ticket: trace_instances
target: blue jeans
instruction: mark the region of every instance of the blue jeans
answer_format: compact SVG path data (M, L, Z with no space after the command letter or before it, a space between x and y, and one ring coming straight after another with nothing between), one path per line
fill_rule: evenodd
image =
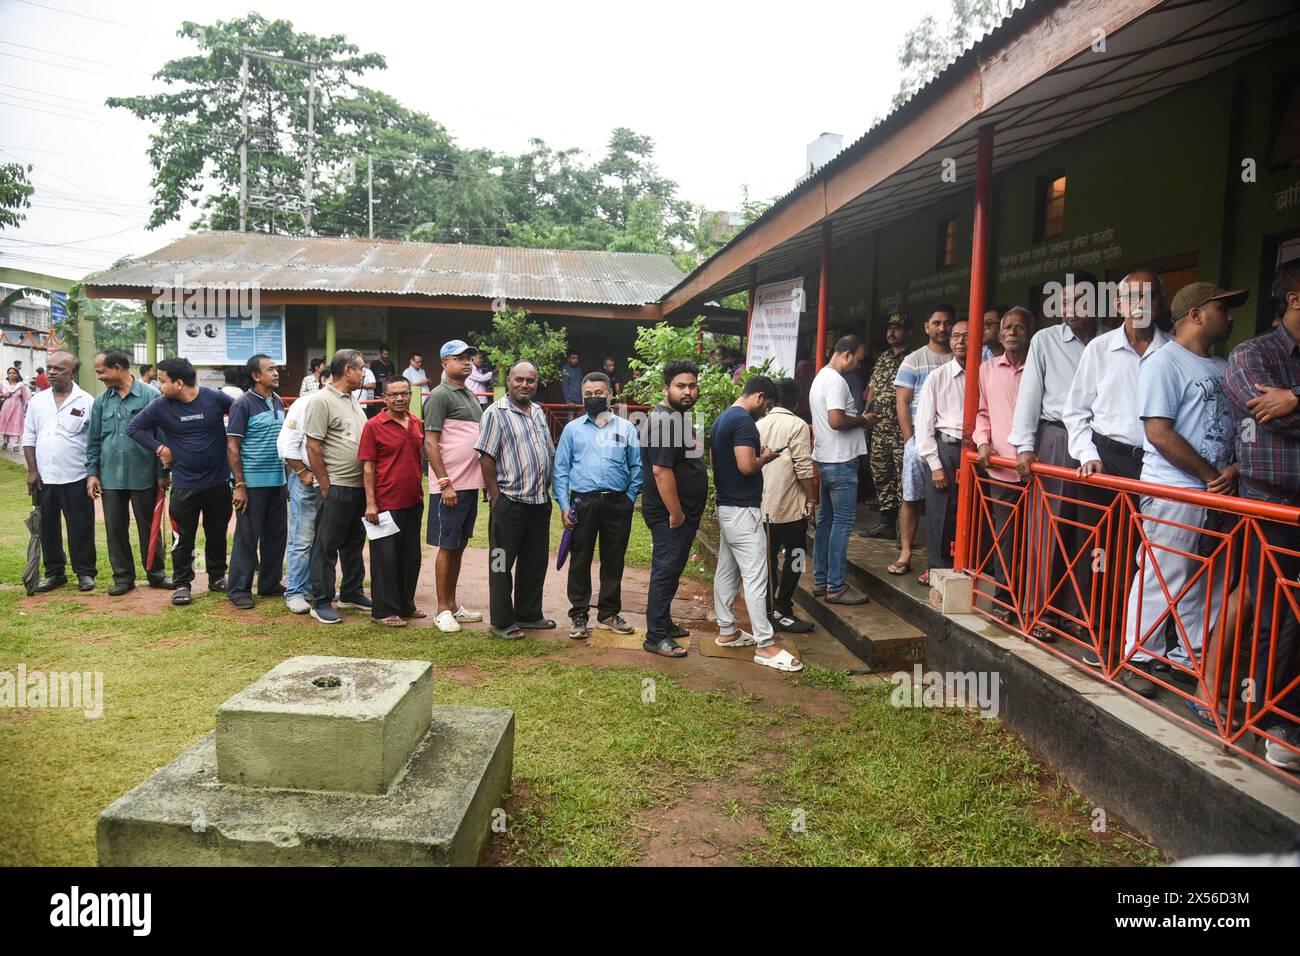
M816 462L820 484L820 497L814 541L814 582L817 587L825 587L828 593L836 593L844 589L849 536L856 518L856 508L858 477L857 460L834 463Z
M285 583L287 600L299 595L310 602L312 595L310 576L310 561L315 534L318 493L315 484L305 487L296 475L289 479L289 520Z
M648 525L653 543L651 575L648 588L646 616L647 626L646 643L652 643L666 638L671 624L671 603L676 595L682 574L688 562L698 526L688 521L677 528L671 528L665 519Z

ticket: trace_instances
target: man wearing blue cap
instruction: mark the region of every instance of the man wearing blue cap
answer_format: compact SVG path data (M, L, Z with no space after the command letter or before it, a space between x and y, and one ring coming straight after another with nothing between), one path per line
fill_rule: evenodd
M440 383L430 392L424 412L425 450L429 463L430 502L426 541L439 549L435 562L435 576L439 606L435 624L444 633L459 631L462 623L482 621L482 613L464 609L457 601L456 590L462 557L476 523L479 491L485 486L475 445L479 438L482 406L466 384L477 350L461 340L452 340L441 347L442 375Z

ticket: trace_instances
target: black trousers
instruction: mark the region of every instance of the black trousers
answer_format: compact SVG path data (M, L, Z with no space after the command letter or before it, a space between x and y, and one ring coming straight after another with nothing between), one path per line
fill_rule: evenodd
M371 578L372 616L377 621L391 616L410 617L416 611L414 597L421 567L421 535L424 506L422 501L414 507L389 511L399 530L397 534L369 541Z
M172 551L174 584L178 588L190 585L194 579L193 556L200 516L205 536L205 552L206 572L211 583L224 576L226 571L227 531L232 511L232 490L228 483L224 483L203 489L172 488L169 510L179 529L178 537Z
M1254 702L1248 705L1250 714L1256 713L1270 701L1274 710L1258 722L1264 728L1276 731L1278 727L1293 726L1283 714L1300 720L1300 685L1279 696L1279 691L1288 686L1300 670L1300 620L1291 610L1285 586L1279 587L1279 576L1274 574L1271 563L1266 560L1263 574L1254 594L1259 606L1259 626L1254 681ZM1260 521L1259 525L1268 544L1277 550L1272 553L1284 581L1295 581L1300 575L1300 559L1285 551L1300 551L1300 529L1270 521ZM1239 494L1243 497L1295 507L1298 502L1293 498L1279 496L1244 479ZM1251 534L1247 567L1260 567L1261 549ZM1272 625L1275 612L1278 618L1278 629L1273 633ZM1270 661L1273 669L1272 682L1268 680Z
M1062 581L1049 606L1066 614L1082 617L1084 612L1079 603L1079 593L1086 599L1090 592L1092 557L1080 557L1073 565L1073 579L1067 578L1070 559L1079 551L1079 531L1069 523L1079 521L1080 509L1076 502L1049 497L1046 504L1056 519L1055 533L1051 527L1030 529L1032 537L1040 539L1042 549L1036 560L1048 573L1040 573L1036 593L1036 603L1042 604L1050 592ZM1036 451L1041 463L1072 469L1078 468L1080 463L1069 454L1067 429L1062 423L1040 420L1037 435ZM1044 494L1069 498L1078 498L1079 485L1055 478L1040 477L1039 484ZM1048 610L1044 617L1063 623L1065 619L1057 610Z
M337 592L342 600L364 595L365 566L363 562L365 497L363 488L331 484L328 495L318 501L315 538L311 559L311 578L314 607L329 607L335 596L335 574L336 562L341 568L342 580Z
M236 526L231 552L227 591L229 595L251 595L255 569L257 573L258 592L264 595L276 591L282 583L284 558L287 542L287 509L286 486L247 488L248 507L245 512L236 514Z
M600 589L598 603L598 619L604 620L621 613L621 582L634 509L633 503L624 492L573 494L571 505L577 519L571 538L570 565L567 588L571 617L588 614L591 598L591 563L599 541L600 569Z
M671 616L671 604L676 595L682 574L686 568L699 525L688 520L676 528L671 528L667 519L648 524L653 543L651 575L648 587L646 615L647 625L646 642L656 642L666 638L673 623Z
M516 624L533 622L543 618L542 599L549 545L551 503L527 504L499 495L489 514L489 581L491 626L504 629Z
M68 536L68 547L73 573L78 576L87 575L93 578L97 571L97 558L94 533L94 504L87 494L87 484L84 478L78 481L62 484L43 484L38 496L41 509L41 542L46 577L66 577L67 556L64 551L62 524L66 520Z
M136 565L131 543L130 518L134 516L140 551L140 563L146 565L147 579L154 584L165 577L165 552L162 543L162 530L160 526L154 563L148 564L152 518L157 492L156 485L146 489L134 490L103 489L101 495L109 558L115 584L134 584Z
M941 435L936 438L940 461L947 474L948 484L945 489L939 489L934 486L929 465L922 462L925 474L927 549L929 569L953 567L952 545L955 539L958 501L957 479L960 469L961 447L959 443L948 443Z
M1115 588L1126 590L1136 569L1137 552L1141 540L1130 522L1112 519L1109 534L1101 533L1089 550L1101 549L1104 561L1098 566L1105 569L1103 603L1112 597ZM1142 449L1094 434L1094 441L1105 475L1140 480L1142 468ZM1104 515L1103 509L1110 507L1119 493L1111 490L1084 484L1077 487L1078 498L1098 506L1075 505L1079 523L1096 527ZM1081 558L1078 567L1094 567L1094 556L1090 554ZM1121 618L1114 622L1115 630L1122 630L1125 621Z
M774 597L769 597L770 609L786 616L793 616L793 598L802 569L808 567L810 563L807 551L807 521L803 518L791 522L773 523L769 525L769 573L777 567L781 551L784 550L784 562L781 566L779 582ZM773 595L773 589L769 587L769 595Z

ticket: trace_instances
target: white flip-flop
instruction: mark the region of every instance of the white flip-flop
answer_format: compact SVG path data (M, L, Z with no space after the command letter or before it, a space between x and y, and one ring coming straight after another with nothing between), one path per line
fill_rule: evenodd
M794 664L795 658L788 650L782 649L778 654L770 658L755 654L754 663L785 672L798 672L804 670L804 663Z
M738 630L738 635L727 635L726 637L735 639L724 641L721 635L715 638L715 644L720 647L727 648L738 648L742 647L755 646L757 642L753 635L742 630Z

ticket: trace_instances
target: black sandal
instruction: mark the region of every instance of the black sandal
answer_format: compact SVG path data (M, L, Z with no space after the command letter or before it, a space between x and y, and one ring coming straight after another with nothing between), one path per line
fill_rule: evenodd
M678 644L671 638L664 638L653 642L648 640L642 644L646 651L661 656L672 658L681 658L687 656L687 651Z

